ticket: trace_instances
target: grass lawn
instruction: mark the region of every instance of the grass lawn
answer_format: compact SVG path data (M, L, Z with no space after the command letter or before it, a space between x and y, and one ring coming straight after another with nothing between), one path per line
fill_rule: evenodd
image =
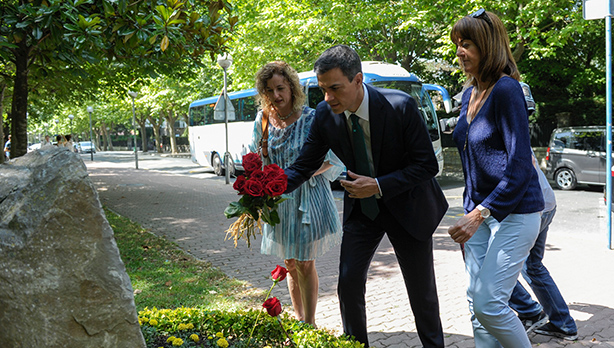
M105 208L105 213L110 224L114 231L120 254L132 283L137 311L152 307L174 309L182 306L212 310L231 310L255 308L260 308L264 293L251 287L245 282L230 278L207 262L199 260L179 249L177 245L153 234L139 225L126 218L120 216Z

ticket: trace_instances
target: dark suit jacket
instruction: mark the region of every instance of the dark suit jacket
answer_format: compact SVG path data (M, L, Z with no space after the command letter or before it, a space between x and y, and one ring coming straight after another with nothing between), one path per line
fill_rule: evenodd
M402 226L416 239L425 240L430 238L447 210L448 204L439 185L434 178L438 171L438 165L429 135L423 119L420 115L415 100L407 94L397 90L376 88L366 85L369 93L369 110L372 152L376 177L379 182L382 193L381 201ZM349 171L357 172L345 114L334 114L325 100L316 107L316 115L306 142L297 160L286 171L288 178L288 192L292 191L310 178L321 165L329 148L344 162ZM350 198L346 191L344 201L344 222L348 219L354 207L361 209L358 200Z

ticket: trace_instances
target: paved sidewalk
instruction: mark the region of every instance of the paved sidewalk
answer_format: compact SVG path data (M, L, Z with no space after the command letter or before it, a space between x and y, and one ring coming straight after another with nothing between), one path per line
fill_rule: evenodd
M210 262L230 276L249 281L255 287L266 289L270 286L269 273L281 260L259 254L259 240L249 250L243 242L235 249L231 241L224 241L224 232L232 221L223 217L223 211L229 202L237 200L237 196L232 187L203 168L195 166L187 159L170 159L155 155L139 155L139 170L134 170L134 158L128 153L119 160L99 154L93 163L84 157L91 179L97 188L101 202L112 210L175 242L182 248L196 257ZM548 347L614 347L614 251L607 249L602 235L582 234L581 231L605 231L603 216L606 210L600 207L600 193L594 192L594 207L578 207L576 217L557 215L551 229L563 231L549 236L545 261L568 302L579 328L579 338L575 343L539 335L530 336L533 346ZM421 347L402 278L390 243L385 239L378 249L371 265L367 287L369 343L374 347ZM474 347L472 333L465 295L466 279L459 247L447 236L447 229L462 213L462 187L460 183L444 182L442 186L451 207L434 236L435 264L446 347ZM339 248L335 248L316 262L320 278L320 295L316 320L319 326L342 332L336 290ZM283 286L275 288L275 293L285 305L291 304L287 289ZM338 210L342 211L341 191L335 191Z

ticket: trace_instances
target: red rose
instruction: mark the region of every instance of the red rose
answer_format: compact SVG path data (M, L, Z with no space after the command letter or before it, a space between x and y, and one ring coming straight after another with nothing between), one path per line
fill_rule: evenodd
M265 181L265 173L260 169L255 169L250 175L250 180L260 181L260 182L264 183Z
M263 307L267 309L268 314L274 317L278 316L282 311L282 309L280 301L275 297L267 299L263 304Z
M279 178L267 183L264 189L265 194L266 194L271 197L276 197L281 195L286 191L287 187L287 180L283 180L283 178Z
M264 195L264 188L262 183L258 180L254 180L250 178L250 179L245 182L245 184L244 189L247 194L254 197L260 197Z
M279 265L277 265L275 269L271 272L272 279L278 282L284 280L287 274L287 269Z
M263 170L267 181L271 181L274 180L281 175L285 174L283 170L276 164L272 164L265 166Z
M242 157L243 167L247 176L251 176L250 175L254 170L263 168L262 167L262 161L260 157L257 153L248 153Z
M233 188L237 191L239 195L244 195L245 193L245 187L246 181L245 176L241 175L237 177L237 178L233 185Z

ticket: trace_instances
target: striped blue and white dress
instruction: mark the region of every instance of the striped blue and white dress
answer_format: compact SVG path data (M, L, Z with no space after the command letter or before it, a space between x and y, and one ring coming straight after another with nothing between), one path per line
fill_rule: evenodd
M325 160L334 165L322 174L313 177L287 196L291 198L279 204L278 211L280 218L280 223L274 226L263 224L263 234L260 253L277 256L283 259L295 259L301 261L313 260L325 253L341 241L342 227L330 186L330 181L334 181L343 170L344 166L334 153L330 150ZM315 110L305 106L299 119L284 129L276 128L269 122L268 152L270 163L275 163L282 169L289 167L297 158L303 145L306 140L312 123L315 117ZM256 153L262 134L262 111L258 112L255 123L250 150Z

